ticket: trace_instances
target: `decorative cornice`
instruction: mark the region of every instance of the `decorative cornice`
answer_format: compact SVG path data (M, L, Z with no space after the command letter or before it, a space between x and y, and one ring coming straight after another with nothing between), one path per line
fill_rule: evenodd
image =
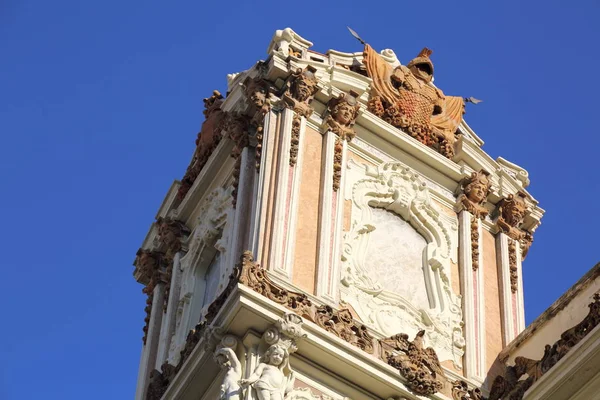
M578 324L572 328L562 333L561 338L551 346L547 344L545 347L544 354L541 360L534 360L523 357L515 357L515 365L506 367L504 374L497 376L492 385L490 392L489 400L521 400L528 389L543 375L560 361L567 353L587 336L596 326L600 324L600 292L593 295L593 301L589 305L590 310L587 316ZM520 379L525 374L529 376L525 379Z
M284 306L329 332L364 351L377 357L399 370L400 374L407 380L408 387L417 394L432 394L442 389L446 378L433 348L423 349L422 338L424 331L419 332L413 341L408 341L408 335L400 334L388 339L378 340L372 337L366 326L355 321L348 309L336 310L326 305L319 306L311 302L305 294L289 291L277 284L268 277L267 271L254 261L251 252L247 251L242 255L240 282L273 301Z

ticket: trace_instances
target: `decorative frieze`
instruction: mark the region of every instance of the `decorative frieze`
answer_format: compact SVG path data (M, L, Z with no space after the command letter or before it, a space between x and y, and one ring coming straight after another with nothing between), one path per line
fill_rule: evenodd
M205 108L204 113L205 119L196 140L196 149L184 176L181 181L181 185L177 195L179 199L183 199L191 187L210 156L219 143L222 137L220 132L222 120L225 114L221 109L224 100L219 91L215 90L212 96L204 99L204 104Z
M408 341L408 336L404 334L398 334L388 339L378 340L373 338L366 326L355 321L348 309L336 310L326 305L318 306L310 301L305 294L289 291L274 283L268 276L266 270L253 261L252 253L246 251L242 257L239 281L260 294L284 306L316 324L320 327L360 349L381 359L399 370L400 374L407 380L407 386L417 394L432 394L442 389L446 378L435 352L431 347L424 348L423 341L424 331L420 331L412 342Z
M441 390L447 380L434 349L430 347L424 349L423 338L425 331L418 332L413 341L408 341L408 335L404 334L399 334L387 339L380 340L381 349L380 358L387 363L400 371L401 375L408 381L407 386L414 392L421 395L431 395Z
M589 304L590 311L583 321L572 328L562 333L560 339L552 345L546 345L543 356L541 360L534 360L523 357L515 357L515 366L508 366L503 374L496 377L491 388L488 400L521 400L528 389L549 370L561 360L567 353L587 336L600 322L600 293L595 293L591 304ZM525 374L529 376L525 379L521 379Z

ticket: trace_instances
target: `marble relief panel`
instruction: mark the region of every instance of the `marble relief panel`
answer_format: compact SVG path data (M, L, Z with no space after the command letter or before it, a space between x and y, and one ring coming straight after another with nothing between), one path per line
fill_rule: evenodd
M403 333L413 335L424 328L426 345L435 349L441 361L451 360L456 368L461 369L465 343L463 336L461 300L452 289L452 265L458 242L458 222L456 216L446 213L431 199L426 182L417 173L401 163L386 163L374 167L350 161L345 197L352 202L350 230L345 233L343 247L340 298L351 306L365 323L387 336Z

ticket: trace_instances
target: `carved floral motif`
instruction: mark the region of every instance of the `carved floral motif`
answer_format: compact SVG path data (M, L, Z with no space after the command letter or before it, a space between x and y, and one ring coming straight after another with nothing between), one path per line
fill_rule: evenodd
M590 310L587 316L578 324L572 328L562 333L561 338L551 346L546 344L544 354L541 360L533 360L523 357L515 357L515 366L507 366L503 375L499 375L493 382L488 400L521 400L526 391L542 376L564 357L567 353L590 333L600 322L600 294L596 293L593 298L592 302L589 306ZM525 374L529 376L525 379L520 379Z
M422 395L430 395L439 391L444 387L445 375L435 352L431 347L424 348L423 342L423 338L425 331L418 332L413 341L408 341L408 335L404 334L399 334L387 339L380 340L382 350L380 356L381 359L400 371L401 375L407 379L409 388L416 393Z

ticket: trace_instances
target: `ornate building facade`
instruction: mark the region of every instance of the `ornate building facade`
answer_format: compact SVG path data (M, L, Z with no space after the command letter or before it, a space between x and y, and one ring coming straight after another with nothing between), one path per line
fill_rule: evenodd
M584 350L590 363L595 361L582 346L599 335L598 271L597 267L526 330L521 267L544 212L528 190L528 172L503 158L494 159L482 150L483 142L463 120L466 102L475 100L448 96L433 85L433 65L428 48L404 66L390 49L377 52L366 44L363 52L347 53L331 50L324 55L310 50L312 43L288 29L276 32L269 46L267 59L240 73L229 75L227 96L216 91L205 100L205 117L188 170L170 188L136 257L134 275L148 297L136 399L261 399L494 399L547 398L549 386L560 384L553 366ZM589 314L582 313L581 302L591 303ZM571 360L575 369L587 361Z

